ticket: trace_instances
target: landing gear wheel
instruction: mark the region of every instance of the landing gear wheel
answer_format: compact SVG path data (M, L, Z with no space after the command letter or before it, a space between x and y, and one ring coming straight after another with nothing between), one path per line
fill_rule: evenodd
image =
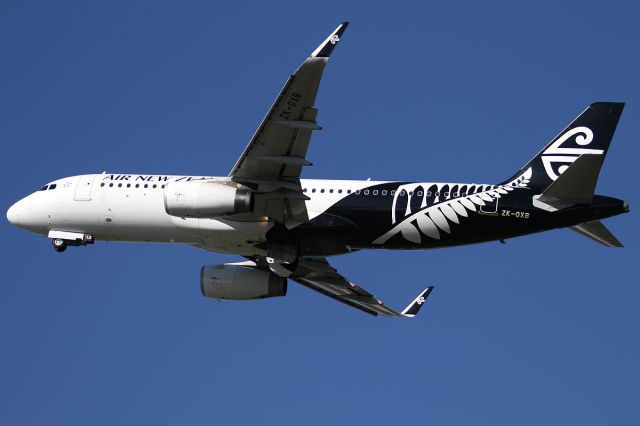
M53 239L52 242L54 248L57 252L61 252L65 251L67 247L67 243L62 239Z

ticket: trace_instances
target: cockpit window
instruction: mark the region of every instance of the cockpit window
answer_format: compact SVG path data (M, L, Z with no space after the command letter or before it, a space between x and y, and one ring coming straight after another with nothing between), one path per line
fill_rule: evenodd
M44 191L48 189L48 185L47 185L43 186L43 187L38 190L40 191Z
M49 190L52 190L56 188L57 184L52 184L49 186Z

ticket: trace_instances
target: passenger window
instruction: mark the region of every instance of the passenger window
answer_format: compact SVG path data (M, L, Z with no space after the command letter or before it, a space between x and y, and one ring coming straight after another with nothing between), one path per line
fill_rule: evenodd
M104 181L103 184L102 182L100 186L102 187L106 186L105 185Z
M334 193L332 192L335 190L331 189L329 191L330 193Z
M153 187L154 189L157 188L157 184L153 184Z
M340 194L344 191L341 189L339 189L338 192Z
M325 192L325 189L321 189L320 192L323 193Z
M373 190L373 195L378 195L378 190Z
M433 196L432 195L431 191L427 191L426 195L429 197Z
M349 188L347 191L348 194L351 194L351 190Z
M119 183L118 186L118 188L121 188L122 187L122 183Z
M356 190L355 193L356 195L360 195L361 190L360 192L360 190Z
M129 182L127 185L127 188L130 188L131 186L131 185Z
M418 196L422 196L423 194L423 192L422 191L418 191L417 194Z
M144 188L148 188L148 184L144 184Z
M316 190L314 187L312 190L312 193L315 193L316 191Z
M139 188L139 184L137 184L136 183L135 188Z
M364 191L364 195L368 195L369 194L369 190L367 189L365 190Z
M307 192L307 188L304 188L303 191L303 193L306 193Z
M387 196L387 190L382 190L381 195L385 196L386 194Z
M110 182L109 187L113 187L113 183L111 183Z
M391 190L390 195L393 196L394 196L396 191L395 190Z
M165 187L164 183L161 187L163 190Z

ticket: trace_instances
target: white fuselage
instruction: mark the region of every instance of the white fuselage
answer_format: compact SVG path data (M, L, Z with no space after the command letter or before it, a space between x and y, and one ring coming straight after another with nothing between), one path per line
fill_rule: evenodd
M273 222L266 219L262 221L242 221L225 218L210 218L204 219L175 217L166 213L164 203L164 187L168 182L200 179L204 177L184 176L128 174L109 174L105 173L67 177L54 181L14 204L6 214L10 222L22 228L44 235L53 230L92 234L96 240L142 242L170 242L191 244L210 250L243 255L258 255L264 253L254 247L256 242L264 241L266 232L273 226ZM310 219L319 215L332 205L351 193L381 182L334 180L301 180L302 185L310 199L305 202Z

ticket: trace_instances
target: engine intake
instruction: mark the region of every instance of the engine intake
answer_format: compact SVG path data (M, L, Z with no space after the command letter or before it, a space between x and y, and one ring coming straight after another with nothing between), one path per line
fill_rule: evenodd
M204 296L218 299L243 300L259 299L273 297L285 296L287 291L287 279L279 276L271 272L262 270L251 266L232 264L225 264L221 265L210 265L202 267L200 281L201 291Z
M254 199L253 194L250 190L238 186L234 182L209 180L195 180L197 181L173 182L168 183L164 191L164 197L165 211L172 216L199 218L216 217L251 212L253 208Z

